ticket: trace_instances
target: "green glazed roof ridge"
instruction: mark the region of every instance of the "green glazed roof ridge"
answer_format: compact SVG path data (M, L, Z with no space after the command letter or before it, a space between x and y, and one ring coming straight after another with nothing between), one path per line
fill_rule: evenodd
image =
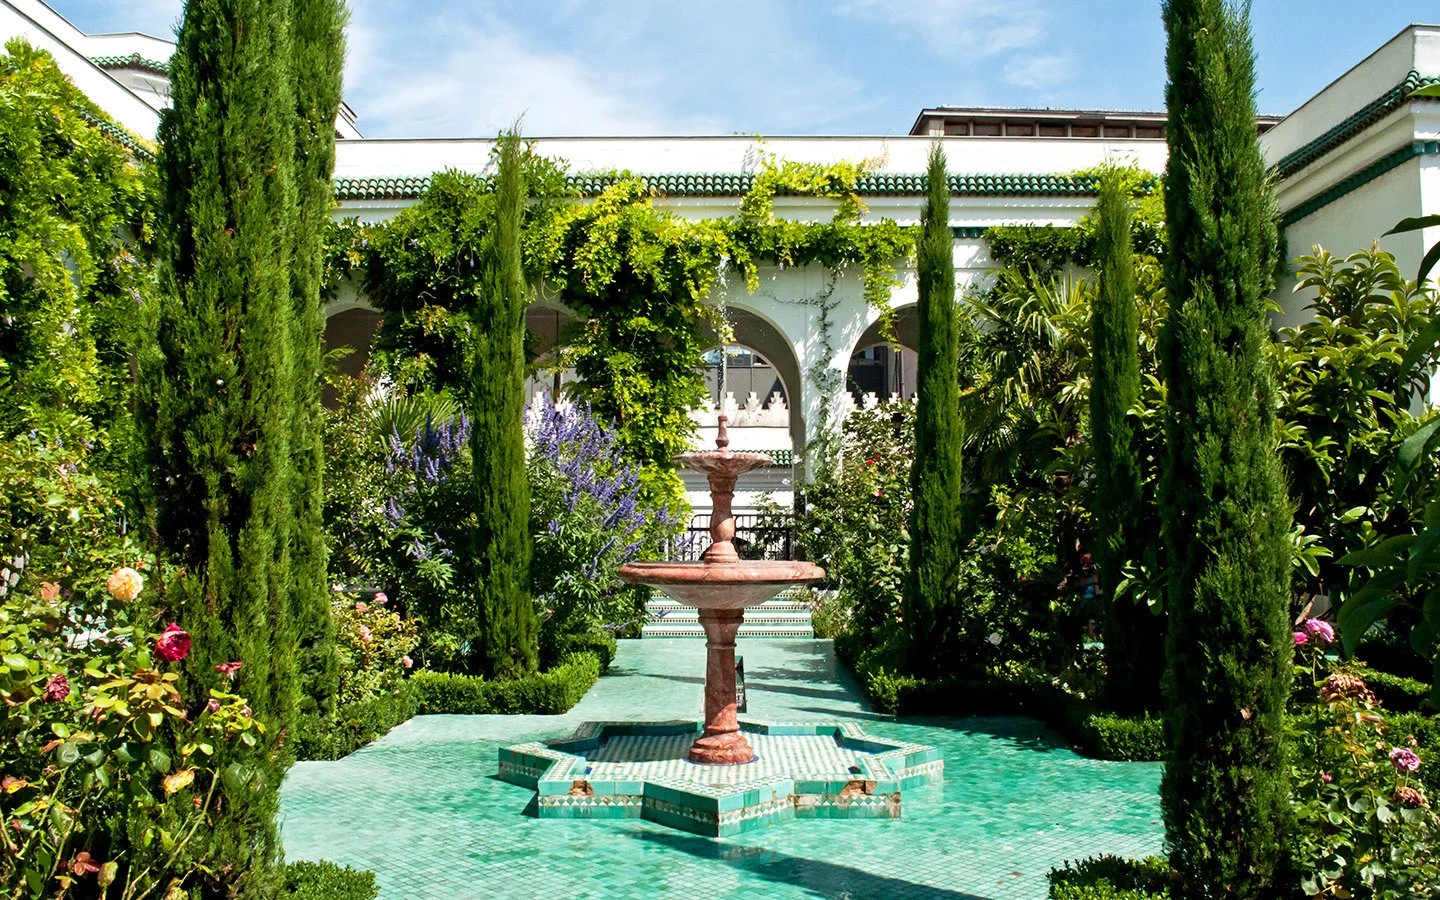
M121 144L138 158L147 163L155 161L155 156L152 150L125 129L81 109L78 114L86 121L107 136Z
M1280 159L1272 168L1280 178L1288 177L1324 156L1384 117L1407 101L1416 90L1434 84L1440 84L1440 76L1426 76L1412 69L1402 82L1391 88L1325 132Z
M1078 176L1066 173L974 173L970 174L951 174L948 179L952 193L959 195L1091 196L1098 192L1098 180L1091 176ZM738 197L748 192L754 184L754 175L747 173L678 173L635 174L650 190L663 194L692 197ZM339 178L335 180L336 199L340 200L415 199L430 185L430 176L414 176ZM924 194L926 176L922 173L875 173L856 180L855 193L864 196L907 196ZM585 195L596 195L625 176L613 173L573 173L566 176L567 185ZM776 191L780 196L795 196L792 192Z
M168 63L142 57L138 52L128 55L117 55L92 57L88 60L93 64L102 69L120 68L135 68L168 76Z

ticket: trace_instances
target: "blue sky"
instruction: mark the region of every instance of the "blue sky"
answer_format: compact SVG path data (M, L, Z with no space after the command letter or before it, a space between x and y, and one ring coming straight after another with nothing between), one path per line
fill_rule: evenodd
M938 104L1156 109L1163 104L1163 34L1156 0L524 0L353 0L345 94L368 137L488 136L523 113L526 134L905 134L921 108ZM1440 6L1431 0L1255 0L1253 15L1261 112L1287 113L1412 21L1440 22ZM170 38L180 13L181 0L50 0L53 6L86 32L142 31Z

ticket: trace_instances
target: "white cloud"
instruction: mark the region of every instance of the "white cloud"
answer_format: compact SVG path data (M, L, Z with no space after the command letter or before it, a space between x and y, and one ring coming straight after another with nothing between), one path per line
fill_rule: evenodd
M916 32L936 50L955 56L991 56L1034 43L1043 35L1044 16L1038 6L1033 2L997 0L848 0L837 7L840 14L866 19Z
M421 16L393 1L353 5L346 70L346 95L365 134L372 136L487 136L524 115L523 130L530 135L642 135L814 130L873 106L882 100L865 93L862 80L837 71L824 43L798 30L766 0L697 0L692 6L636 5L622 18L594 0L569 0L540 15L515 16L507 9L486 10L434 7Z
M1028 55L1020 54L1012 57L1004 66L1003 74L1006 81L1017 86L1040 90L1052 88L1072 77L1076 69L1075 60L1070 56L1061 54L1041 55Z
M517 32L492 19L479 27L443 18L432 21L424 48L396 46L393 34L383 36L364 20L352 24L347 72L352 105L357 106L363 130L367 120L377 121L385 133L413 136L488 136L522 118L527 135L611 135L714 131L718 123L696 114L669 116L629 88L626 77L524 39Z

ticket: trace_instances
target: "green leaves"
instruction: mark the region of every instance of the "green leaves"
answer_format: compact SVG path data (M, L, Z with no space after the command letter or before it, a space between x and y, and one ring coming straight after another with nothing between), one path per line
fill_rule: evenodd
M1434 227L1440 227L1440 213L1421 217L1406 217L1384 235L1412 232ZM1422 283L1436 264L1440 262L1440 242L1426 250L1415 280ZM1411 96L1440 97L1439 85L1432 85L1416 91Z

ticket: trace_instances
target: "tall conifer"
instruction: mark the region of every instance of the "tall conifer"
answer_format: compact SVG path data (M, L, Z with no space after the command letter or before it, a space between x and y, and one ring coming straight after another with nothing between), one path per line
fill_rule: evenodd
M1277 250L1273 200L1257 138L1252 48L1247 9L1222 0L1166 0L1162 11L1167 32L1168 159L1165 190L1168 242L1165 271L1169 311L1162 335L1162 362L1168 386L1167 451L1161 503L1170 574L1166 731L1170 750L1162 785L1162 804L1172 862L1182 877L1181 897L1272 898L1284 893L1277 880L1290 817L1282 738L1292 645L1287 616L1290 555L1287 502L1276 455L1274 386L1266 364L1267 302Z
M1092 505L1096 535L1095 555L1106 615L1105 652L1111 704L1128 711L1158 707L1163 664L1163 620L1135 601L1114 595L1126 562L1137 557L1146 520L1154 518L1144 509L1140 463L1134 425L1128 413L1138 400L1140 386L1139 339L1129 201L1120 172L1112 168L1103 173L1096 213L1098 291L1091 316L1092 366L1089 406L1095 474Z
M202 703L209 689L232 687L213 667L228 660L244 663L233 688L244 695L274 741L292 720L296 704L294 635L289 606L292 512L291 433L293 413L291 241L296 205L293 171L296 142L289 0L189 0L170 65L172 105L161 120L159 169L162 192L159 226L162 294L154 342L146 357L143 422L153 481L157 540L183 568L166 598L194 641L184 662L189 696ZM280 849L274 821L280 760L262 752L248 761L254 774L248 789L225 788L221 825L201 838L210 842L213 870L226 872L228 886L243 895L260 892Z
M529 592L531 550L528 526L530 502L524 451L524 313L528 295L519 246L526 193L523 152L518 134L509 131L499 138L492 227L482 241L480 259L482 287L471 315L469 404L472 423L471 445L476 493L475 559L478 567L477 610L481 632L478 650L480 667L491 676L517 675L536 670L538 626Z
M322 520L324 458L320 392L323 303L320 290L323 277L323 234L333 206L334 126L341 98L345 13L343 0L294 0L292 10L296 113L295 182L297 202L292 270L293 313L290 321L293 352L294 396L291 425L294 527L292 536L290 610L294 623L300 681L300 710L322 715L332 712L338 684L338 667L326 580L327 549Z
M919 303L919 340L915 450L911 476L913 503L910 531L910 565L904 589L904 621L909 637L911 667L920 674L938 673L953 635L961 541L961 427L959 405L959 309L956 304L952 233L949 222L950 192L943 149L938 141L931 148L927 178L927 198L916 248Z

